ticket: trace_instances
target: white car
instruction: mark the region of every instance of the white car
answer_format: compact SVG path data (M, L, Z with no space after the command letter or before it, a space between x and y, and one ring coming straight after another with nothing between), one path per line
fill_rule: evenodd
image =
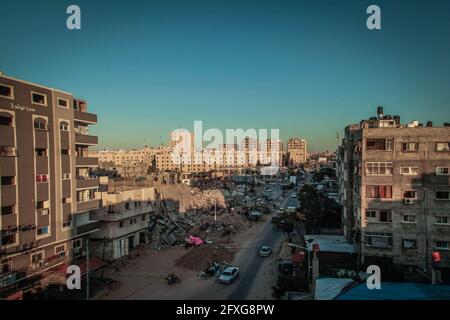
M237 267L229 266L224 269L220 275L218 280L220 283L229 284L230 284L238 277L239 273L239 268Z
M268 257L270 256L272 252L272 248L269 246L262 246L259 252L259 255L262 257Z

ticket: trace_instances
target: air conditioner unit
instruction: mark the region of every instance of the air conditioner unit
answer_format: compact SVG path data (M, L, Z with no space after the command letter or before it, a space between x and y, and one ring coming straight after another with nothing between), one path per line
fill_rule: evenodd
M410 205L414 204L414 200L412 199L404 199L404 204L406 205Z

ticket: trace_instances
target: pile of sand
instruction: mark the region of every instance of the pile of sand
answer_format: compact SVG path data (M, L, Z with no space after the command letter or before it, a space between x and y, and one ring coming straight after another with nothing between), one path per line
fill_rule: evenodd
M198 247L191 248L190 251L183 256L177 259L176 264L179 267L190 270L201 271L209 267L213 262L222 263L230 263L233 259L233 253L223 247L215 245L206 244Z

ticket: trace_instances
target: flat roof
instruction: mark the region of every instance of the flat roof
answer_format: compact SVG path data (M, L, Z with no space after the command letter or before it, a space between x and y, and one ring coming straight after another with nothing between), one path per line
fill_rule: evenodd
M312 244L317 243L319 244L320 250L322 252L350 253L351 254L356 252L355 247L346 240L344 236L340 235L305 235L304 237L307 244L308 251L312 251Z

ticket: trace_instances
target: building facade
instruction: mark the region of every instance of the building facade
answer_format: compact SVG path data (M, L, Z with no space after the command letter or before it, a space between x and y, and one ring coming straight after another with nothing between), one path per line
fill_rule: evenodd
M151 214L155 213L156 205L156 189L147 187L141 187L122 191L117 191L101 192L102 206L99 210L92 214L93 219L100 221L100 229L91 235L93 253L103 260L107 260L111 261L127 255L138 245L144 245L148 243L148 238L147 236Z
M297 138L290 138L287 143L287 147L288 159L290 165L294 165L295 166L306 163L307 159L307 142L305 139Z
M78 99L69 93L5 76L0 74L0 173L1 177L0 258L1 265L0 276L7 280L1 282L4 289L9 286L20 288L21 284L40 278L43 272L83 254L86 237L98 228L98 222L90 220L89 211L99 208L99 200L96 196L98 180L90 176L90 170L98 165L97 159L87 157L88 147L98 144L98 138L88 134L88 126L97 123L97 116L87 112L87 101Z
M383 114L383 110L379 108L377 117L373 117L358 124L349 126L345 130L345 136L337 152L338 156L337 170L340 183L340 200L343 206L343 223L346 237L358 244L362 263L367 262L373 257L383 257L411 272L418 268L426 272L430 271L432 267L431 253L439 251L442 258L440 265L442 271L448 273L450 266L450 126L435 127L430 121L424 126L416 121L403 126L398 116L391 117Z

